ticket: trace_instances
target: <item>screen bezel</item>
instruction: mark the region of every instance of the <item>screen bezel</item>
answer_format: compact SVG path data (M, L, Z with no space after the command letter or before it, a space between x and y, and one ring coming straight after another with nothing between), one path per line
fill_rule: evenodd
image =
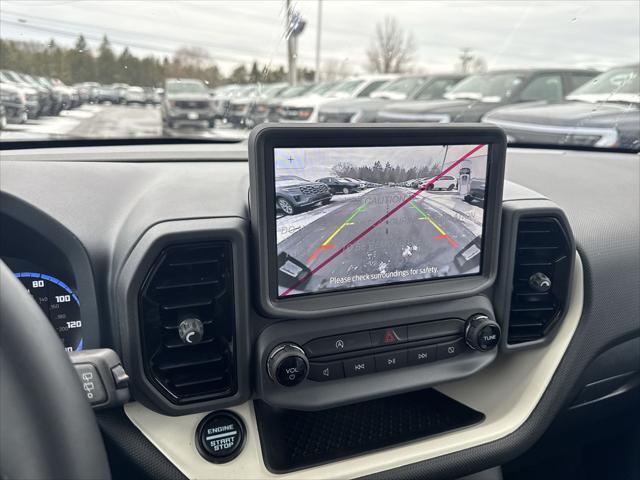
M258 277L257 303L264 314L277 317L316 318L323 316L450 299L473 295L491 286L496 277L506 142L504 134L499 128L484 124L464 125L387 124L373 125L266 124L253 130L249 139L250 185L250 209L254 247L254 274ZM483 230L481 268L479 274L412 281L278 298L276 226L274 148L384 147L446 145L488 144L484 224Z

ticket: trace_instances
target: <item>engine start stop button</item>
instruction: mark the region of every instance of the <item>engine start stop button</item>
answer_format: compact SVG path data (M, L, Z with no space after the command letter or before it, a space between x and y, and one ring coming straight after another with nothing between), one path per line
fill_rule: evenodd
M241 419L236 415L229 411L218 411L207 415L200 423L196 431L196 443L199 453L206 459L215 463L225 463L235 458L241 452L245 438L245 430Z

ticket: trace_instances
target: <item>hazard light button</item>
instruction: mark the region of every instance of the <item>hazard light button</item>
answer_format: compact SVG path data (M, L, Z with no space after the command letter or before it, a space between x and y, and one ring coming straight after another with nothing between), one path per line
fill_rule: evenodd
M392 327L376 330L370 332L372 344L374 346L391 345L407 342L407 326L400 326L398 327Z

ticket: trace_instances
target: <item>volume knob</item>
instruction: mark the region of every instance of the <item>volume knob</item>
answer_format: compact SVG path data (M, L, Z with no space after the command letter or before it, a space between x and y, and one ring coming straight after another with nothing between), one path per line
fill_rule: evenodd
M309 368L309 363L304 352L301 347L292 343L286 343L276 346L271 352L267 361L267 372L270 378L275 382L283 386L290 387L297 385L306 378Z

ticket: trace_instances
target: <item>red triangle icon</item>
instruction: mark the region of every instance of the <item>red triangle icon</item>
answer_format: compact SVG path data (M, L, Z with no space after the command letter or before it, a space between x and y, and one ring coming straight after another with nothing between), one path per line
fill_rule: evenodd
M393 331L394 330L387 330L385 333L383 341L386 344L392 343L396 343L398 339Z

